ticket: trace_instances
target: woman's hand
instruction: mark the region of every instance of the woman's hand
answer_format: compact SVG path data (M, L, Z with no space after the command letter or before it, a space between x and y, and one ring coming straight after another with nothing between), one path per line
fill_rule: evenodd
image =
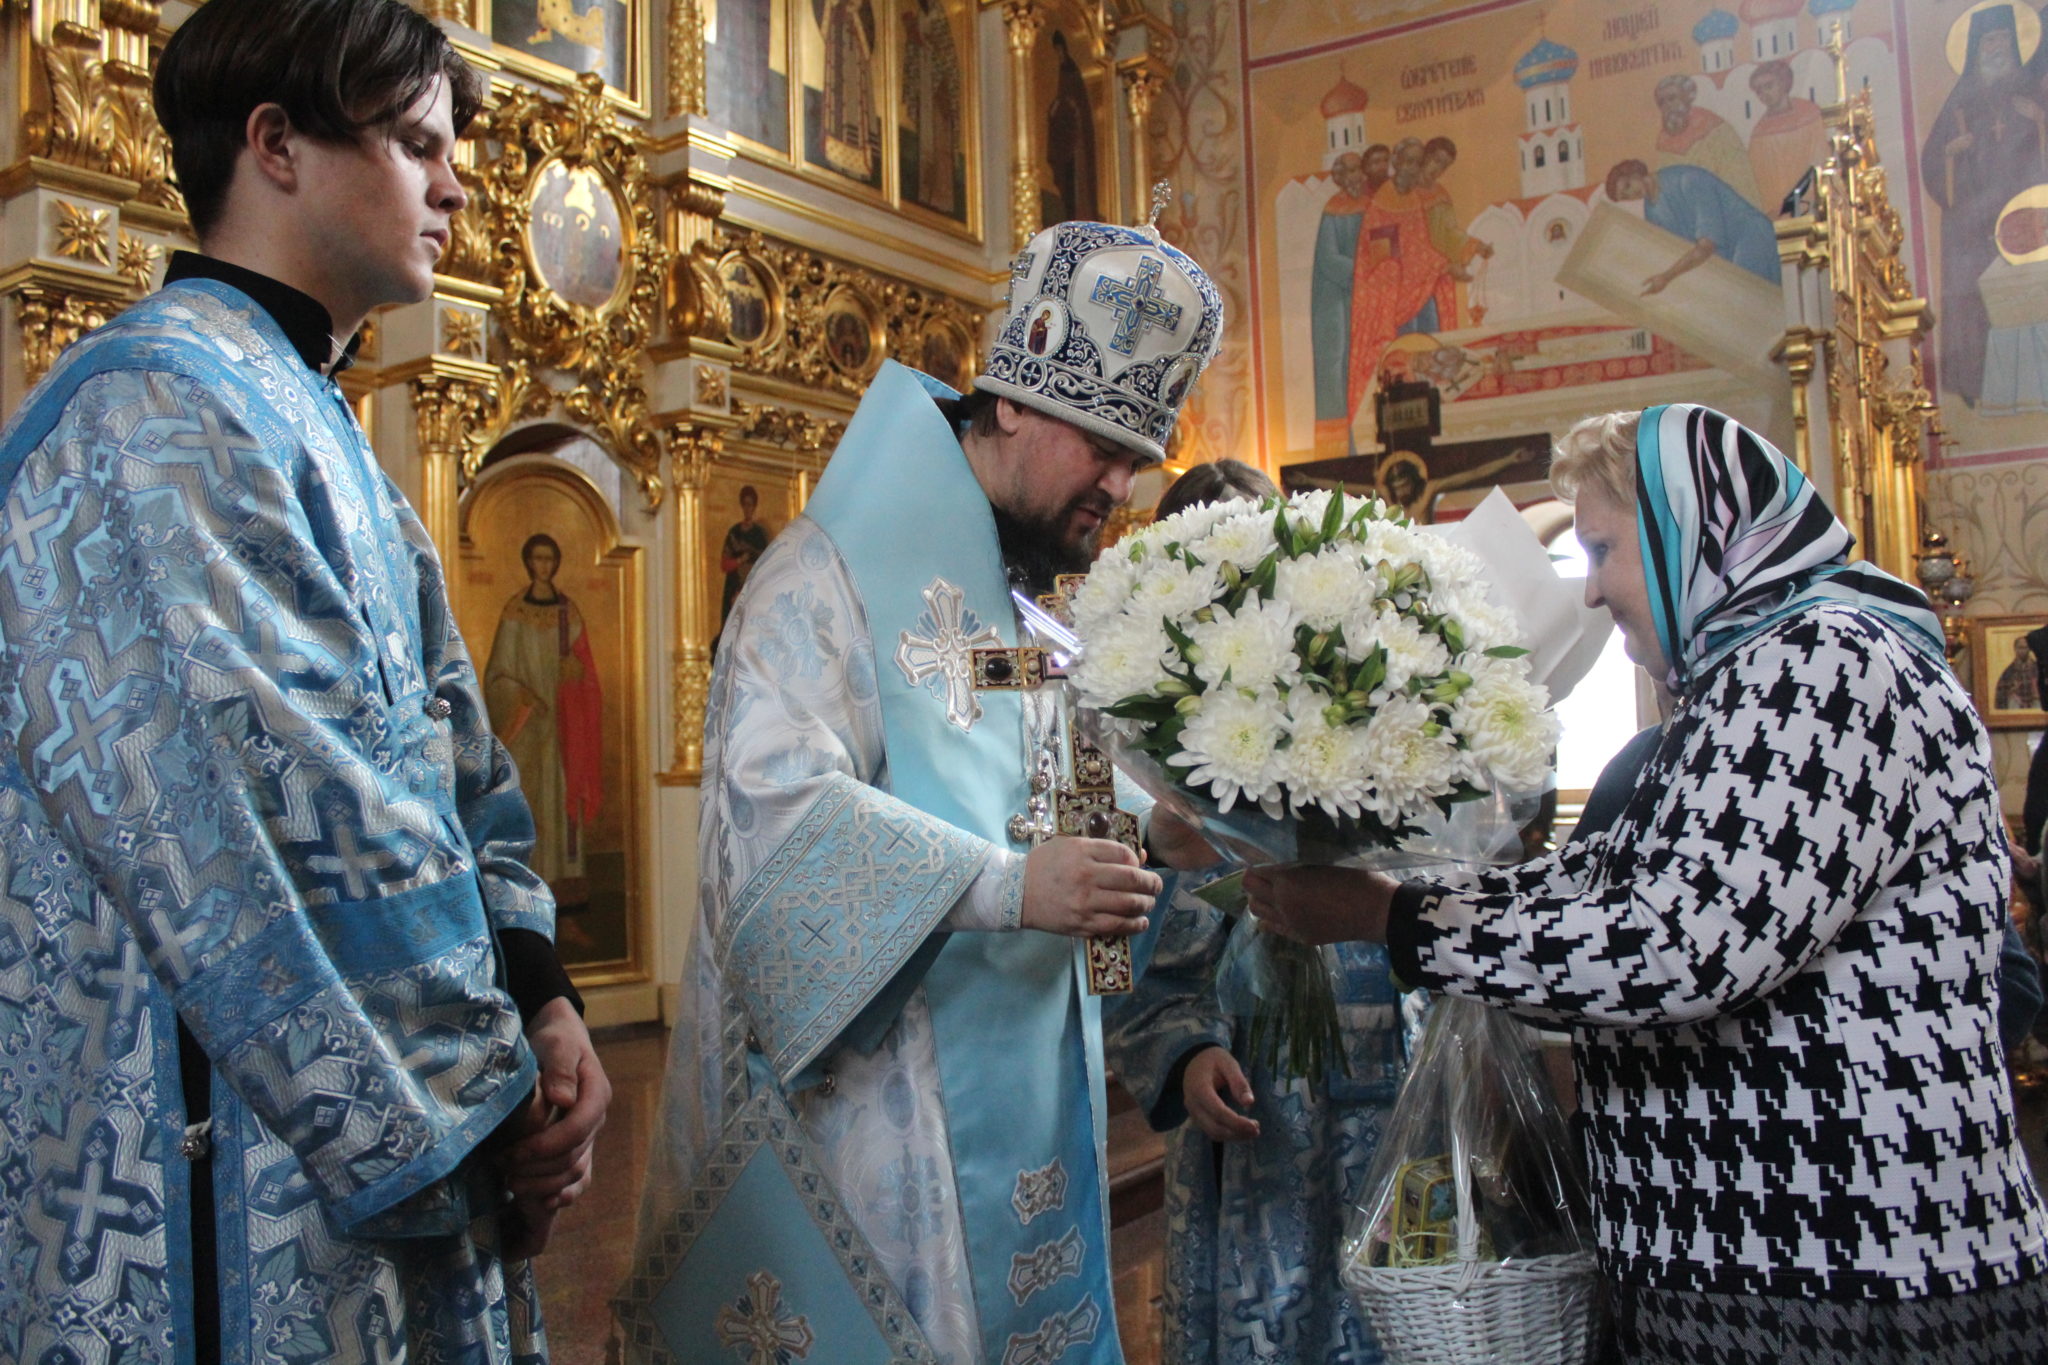
M1207 1137L1216 1142L1243 1141L1259 1136L1260 1125L1238 1109L1250 1109L1254 1095L1239 1063L1227 1049L1212 1044L1192 1058L1182 1073L1183 1100L1190 1117Z
M1320 866L1286 865L1259 867L1247 872L1244 883L1252 912L1266 927L1298 941L1314 945L1345 941L1386 942L1387 918L1398 882L1376 871Z

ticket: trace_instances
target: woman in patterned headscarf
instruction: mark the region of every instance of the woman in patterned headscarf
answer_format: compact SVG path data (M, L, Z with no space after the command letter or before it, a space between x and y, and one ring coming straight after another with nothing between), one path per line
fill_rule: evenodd
M1603 1267L1615 1290L1624 1356L1635 1362L2037 1362L2048 1309L2048 1221L2020 1146L1996 1028L1995 978L2009 867L1985 729L1945 663L1938 624L1918 591L1870 565L1846 562L1853 540L1798 471L1766 442L1716 411L1676 405L1585 420L1564 438L1552 482L1572 500L1589 562L1587 601L1612 610L1633 658L1669 681L1680 700L1654 757L1612 829L1515 869L1401 885L1374 873L1297 868L1248 878L1259 913L1298 938L1384 940L1405 982L1499 1004L1528 1019L1571 1026Z

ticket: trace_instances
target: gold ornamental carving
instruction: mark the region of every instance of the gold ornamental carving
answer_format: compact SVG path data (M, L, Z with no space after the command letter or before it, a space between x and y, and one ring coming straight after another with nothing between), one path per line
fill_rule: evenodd
M708 240L699 240L688 250L678 253L670 265L666 309L670 331L678 336L725 341L733 327L730 299L718 276L718 254Z
M473 166L457 164L456 173L469 202L450 219L450 244L437 267L437 273L476 283L489 283L494 275L494 250L488 192L482 174Z
M695 367L693 390L695 406L702 408L727 409L730 405L730 372L715 365L700 364Z
M24 153L136 182L135 198L142 203L182 213L183 199L172 184L169 142L155 116L149 82L149 38L160 20L159 0L101 0L98 27L70 18L59 18L35 37L29 108L22 121Z
M476 137L498 149L486 161L481 178L491 249L490 283L502 291L494 310L514 363L531 376L546 370L566 372L576 382L560 399L570 416L598 431L613 454L635 477L651 509L663 498L662 441L650 414L641 366L659 310L669 254L661 238L642 136L620 121L605 99L603 78L585 72L562 103L516 88L480 122Z
M164 257L164 250L161 246L124 232L119 233L119 249L115 267L118 274L127 279L138 295L147 292Z
M104 266L114 264L109 243L111 211L106 209L86 208L61 200L53 201L53 221L56 254Z
M708 114L703 13L699 0L670 0L668 32L666 111L670 117L689 115L704 116Z
M892 356L921 369L926 341L935 331L961 340L961 364L972 365L972 339L980 335L984 314L956 298L769 238L758 232L725 228L713 240L724 273L743 262L756 275L766 319L756 336L729 334L739 353L733 367L739 372L857 397L883 359ZM848 355L848 348L866 346L866 355ZM735 327L740 315L732 304Z
M845 432L846 422L838 419L824 419L803 410L773 405L735 401L731 407L736 423L733 434L735 439L787 448L805 454L814 454L834 448Z
M42 380L63 350L87 332L100 327L126 307L126 301L96 297L30 282L15 293L25 377L30 386Z
M460 309L448 308L440 312L441 350L446 353L478 360L484 359L484 319L481 314Z

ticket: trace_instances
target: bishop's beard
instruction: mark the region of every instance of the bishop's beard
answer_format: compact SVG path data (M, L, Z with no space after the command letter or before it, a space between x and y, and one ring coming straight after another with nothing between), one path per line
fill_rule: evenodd
M1035 597L1054 592L1058 575L1087 573L1097 553L1100 528L1077 541L1066 539L1063 533L1076 506L1088 504L1085 496L1050 518L1021 516L991 503L1000 549L1011 586Z

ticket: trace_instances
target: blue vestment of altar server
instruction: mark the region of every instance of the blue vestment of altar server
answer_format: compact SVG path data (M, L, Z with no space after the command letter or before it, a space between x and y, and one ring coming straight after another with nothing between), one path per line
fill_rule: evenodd
M968 649L1015 642L1015 622L989 504L929 389L913 372L890 363L871 387L808 506L758 562L723 634L707 712L700 849L701 915L683 992L633 1277L619 1306L631 1360L710 1361L765 1348L853 1363L934 1360L962 1365L1115 1365L1120 1359L1108 1274L1099 1008L1083 989L1077 941L1018 928L1024 851L1004 831L1024 806L1045 698L971 689Z
M272 316L224 283L190 280L171 285L69 350L0 441L0 706L8 741L0 765L0 1359L192 1363L191 1174L211 1168L223 1357L230 1365L324 1361L540 1362L546 1355L528 1269L497 1258L497 1188L471 1154L532 1089L536 1066L500 977L495 934L513 928L552 934L553 901L521 861L533 827L512 767L491 734L425 529L384 477L337 385L307 369ZM184 1113L179 1064L180 1015L212 1064L211 1115ZM194 1166L186 1127L211 1117L212 1162Z
M1308 1079L1274 1072L1246 1052L1247 1021L1227 1016L1218 1004L1216 977L1230 935L1253 930L1193 896L1179 893L1140 945L1141 971L1136 990L1106 1010L1106 1050L1119 1078L1157 1129L1169 1130L1166 1166L1168 1234L1163 1302L1165 1359L1184 1365L1376 1365L1383 1357L1372 1332L1339 1282L1338 1261L1343 1229L1362 1188L1404 1073L1398 1000L1384 947L1361 943L1336 944L1338 1014L1348 1070ZM1183 1063L1210 1045L1236 1051L1256 1100L1249 1113L1262 1127L1254 1139L1216 1144L1188 1119L1179 1084Z

